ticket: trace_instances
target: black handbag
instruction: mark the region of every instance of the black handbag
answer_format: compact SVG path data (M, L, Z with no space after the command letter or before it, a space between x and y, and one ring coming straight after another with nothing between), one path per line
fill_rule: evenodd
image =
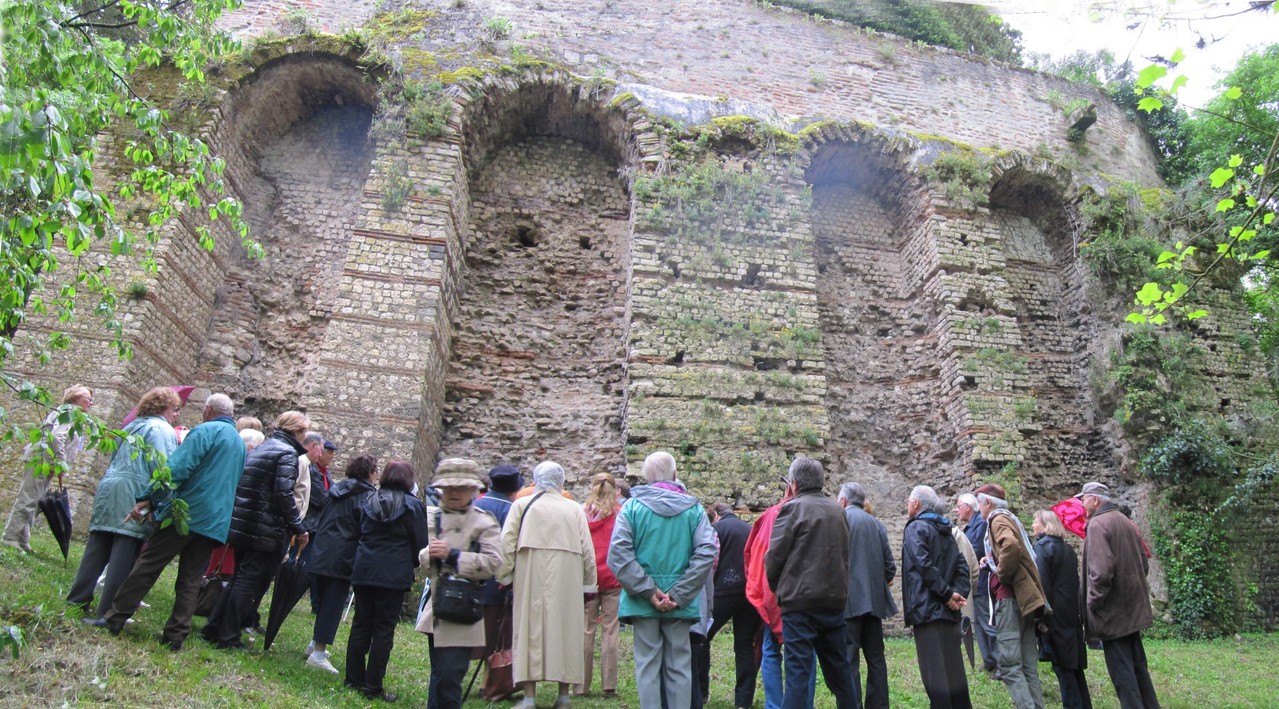
M198 592L194 616L209 617L216 605L222 593L230 583L222 574L226 561L227 556L231 553L229 547L223 547L222 555L217 568L213 573L207 575L202 579L200 588Z
M436 619L467 625L473 624L483 619L483 607L481 603L484 583L469 580L455 574L444 571L443 565L437 560L438 576L431 584L430 594L433 607L433 614ZM441 511L436 514L436 535L438 539L442 534Z

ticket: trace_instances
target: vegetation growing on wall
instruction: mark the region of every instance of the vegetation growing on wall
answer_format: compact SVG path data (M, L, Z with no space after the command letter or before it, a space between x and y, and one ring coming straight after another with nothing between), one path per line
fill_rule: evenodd
M925 173L929 180L940 185L948 202L960 209L972 211L988 201L990 183L992 176L989 160L981 154L962 150L943 153L928 167Z
M791 7L817 16L844 21L857 26L963 52L970 52L1016 65L1020 63L1020 32L1007 26L997 15L978 5L963 3L931 2L927 0L773 0L773 4Z

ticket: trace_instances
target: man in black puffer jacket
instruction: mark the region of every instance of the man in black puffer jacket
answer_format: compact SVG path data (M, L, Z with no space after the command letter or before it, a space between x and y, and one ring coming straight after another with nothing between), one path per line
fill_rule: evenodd
M952 535L950 521L936 511L941 507L940 498L931 487L920 485L911 491L907 504L908 519L904 534L902 557L902 593L905 624L913 629L921 678L933 709L971 709L967 682L960 652L959 624L964 600L970 591L969 569Z
M222 593L202 632L205 639L224 649L242 648L241 627L254 626L257 606L279 567L291 536L299 538L300 549L308 541L292 494L298 473L298 457L306 453L301 442L310 424L306 416L298 411L287 411L276 418L273 435L249 453L236 492L228 543L235 548L236 570L231 583Z

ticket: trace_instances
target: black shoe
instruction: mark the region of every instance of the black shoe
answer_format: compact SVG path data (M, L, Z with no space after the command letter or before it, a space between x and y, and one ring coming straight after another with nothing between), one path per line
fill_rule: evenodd
M180 640L174 641L164 640L162 637L161 641L164 646L170 651L175 653L181 651L184 642Z
M343 686L349 689L359 691L363 691L361 684L356 683L349 679L343 679Z
M232 641L218 642L214 643L215 647L222 650L243 650L247 649L244 643L237 639Z
M81 622L86 625L101 628L107 627L107 621L103 618L86 618L81 618Z
M384 702L389 703L397 702L398 696L383 690L375 691L365 689L361 692L366 698L373 699L379 699Z

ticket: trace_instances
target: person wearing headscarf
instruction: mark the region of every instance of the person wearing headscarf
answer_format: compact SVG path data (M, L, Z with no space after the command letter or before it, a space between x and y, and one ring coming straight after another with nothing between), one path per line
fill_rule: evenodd
M513 584L514 601L513 676L524 689L523 709L535 708L536 681L552 681L560 683L556 709L570 707L570 688L585 681L583 595L597 592L595 555L586 515L578 504L561 496L566 472L557 462L544 461L533 469L535 494L514 501L502 531L503 563L497 577L502 584Z
M123 429L127 435L115 453L95 493L88 538L78 571L67 598L68 602L81 607L88 614L99 575L107 569L96 617L101 617L111 609L117 590L130 573L152 526L126 518L138 499L144 498L152 482L152 473L161 466L178 445L173 426L182 407L181 399L171 387L155 387L142 396L137 405L137 417ZM145 453L130 440L139 440L149 451Z
M86 413L93 404L92 390L78 384L65 389L62 399L62 405L49 412L41 426L41 430L49 433L49 443L48 447L40 445L43 441L27 445L23 453L24 471L18 495L12 507L0 542L29 554L33 552L29 543L30 531L39 501L46 492L55 474L61 485L63 472L55 469L53 461L44 460L49 463L48 474L37 474L33 466L49 453L57 457L69 470L84 447L83 438L75 433L68 412L68 406L77 406Z
M473 504L483 484L481 469L475 461L459 458L440 460L431 485L441 491L440 506L427 509L427 526L432 537L428 546L419 552L420 564L426 566L429 582L434 590L441 575L447 573L473 581L483 581L492 577L502 561L499 525L493 515ZM460 709L462 705L462 684L471 659L473 649L485 645L484 623L463 624L435 617L433 604L428 601L419 617L415 629L427 634L431 670L427 709Z

